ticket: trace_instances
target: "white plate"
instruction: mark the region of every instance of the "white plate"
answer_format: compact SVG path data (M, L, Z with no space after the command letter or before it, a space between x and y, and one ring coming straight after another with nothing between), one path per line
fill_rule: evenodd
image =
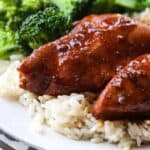
M62 149L69 150L84 150L82 149L91 150L118 150L117 146L106 143L97 144L89 142L81 141L74 141L64 137L54 132L49 129L44 133L42 134L35 133L31 128L30 120L28 118L23 107L19 104L16 102L7 100L3 98L0 98L0 128L7 133L18 139L35 147L37 147L48 150L53 150L51 149L58 150L64 150ZM150 146L146 146L148 147L137 149L140 150L149 150Z

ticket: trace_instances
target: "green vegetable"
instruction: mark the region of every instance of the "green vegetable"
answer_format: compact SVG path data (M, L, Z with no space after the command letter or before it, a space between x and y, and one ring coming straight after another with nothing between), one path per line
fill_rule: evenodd
M139 11L143 10L147 7L150 7L150 0L93 0L91 7L89 11L89 13L102 13L109 12L109 13L113 12L117 12L121 13L124 12Z
M22 39L23 46L26 45L26 46L31 48L32 49L38 48L40 46L50 41L54 40L60 36L66 33L67 30L70 29L72 21L71 21L70 17L64 16L64 15L58 8L53 6L53 7L46 8L45 10L37 12L36 14L32 15L25 20L20 28L19 34L21 41Z
M139 10L143 10L147 7L149 7L150 9L150 0L140 0L140 2L137 2L136 6L138 9Z
M21 5L22 9L29 10L30 9L34 10L38 10L43 7L43 0L22 0L22 4Z
M137 0L115 0L114 3L121 6L131 9L135 9L137 2Z
M124 7L133 11L140 11L146 8L146 7L150 7L150 0L125 0L127 1L121 0L115 0L116 5L118 5Z
M43 0L0 0L0 20L5 22L6 26L8 26L8 28L10 28L15 31L18 29L22 21L28 16L34 13L39 10L43 9Z
M10 55L15 53L23 53L22 49L18 41L18 29L24 19L29 15L30 15L38 10L43 9L43 4L42 0L0 0L0 59L5 59L9 58Z
M17 15L17 7L19 6L20 0L0 0L0 57L1 59L5 59L9 58L9 55L19 53L21 52L19 44L17 44L17 33L13 31L10 27L11 25L11 28L15 21L16 23L17 18L16 13ZM16 26L16 24L14 25L15 26Z
M77 19L84 15L87 11L87 10L90 6L90 2L91 4L92 0L51 0L51 2L58 6L58 8L62 11L63 11L66 16L71 16L73 20L74 19Z
M89 14L94 13L99 14L100 13L115 12L121 12L120 8L114 4L114 0L93 0L92 4L89 11Z
M52 3L51 0L43 0L43 3L44 7L48 7L51 6Z
M4 59L8 59L11 54L15 54L22 53L21 48L17 42L18 35L16 34L18 33L15 33L8 29L1 28L0 31L0 58Z
M16 14L17 10L17 6L19 5L19 1L21 0L13 0L15 1L11 0L0 0L0 19L6 21Z

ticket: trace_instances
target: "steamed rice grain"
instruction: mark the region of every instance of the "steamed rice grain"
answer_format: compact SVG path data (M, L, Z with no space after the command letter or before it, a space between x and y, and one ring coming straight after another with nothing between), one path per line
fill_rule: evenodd
M23 91L19 86L19 75L17 70L17 66L18 67L20 63L19 61L14 61L16 62L11 63L8 68L0 77L0 96L2 96L13 99L18 99L19 97L23 92Z

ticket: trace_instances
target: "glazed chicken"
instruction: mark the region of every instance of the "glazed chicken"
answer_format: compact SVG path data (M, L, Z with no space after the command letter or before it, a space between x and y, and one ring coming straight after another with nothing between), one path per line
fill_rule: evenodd
M108 119L112 120L115 119L124 119L122 118L131 119L137 119L150 117L150 54L149 54L138 57L137 59L136 59L132 61L124 68L119 72L113 78L108 84L104 90L100 95L98 99L94 105L93 112L94 115L99 118Z
M137 22L127 17L122 16L118 14L109 14L105 15L94 15L88 16L79 21L77 25L73 28L71 32L67 35L55 41L49 43L41 47L33 52L29 57L25 58L22 64L18 69L20 73L20 86L23 88L39 95L46 94L54 95L63 94L68 94L72 92L96 91L100 91L107 83L121 68L127 64L133 59L142 54L150 52L150 26Z

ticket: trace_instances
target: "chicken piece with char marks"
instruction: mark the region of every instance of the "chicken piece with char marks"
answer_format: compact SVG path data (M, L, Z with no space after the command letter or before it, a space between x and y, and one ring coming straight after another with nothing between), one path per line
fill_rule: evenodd
M105 15L94 15L88 16L79 21L77 25L73 28L71 32L67 35L55 41L49 43L45 45L34 51L31 55L26 58L18 69L20 73L20 86L23 88L39 95L48 94L53 95L68 94L73 92L98 91L100 92L101 90L106 84L121 68L127 64L133 59L142 54L146 53L150 53L150 28L149 26L135 21L127 17L122 16L118 14L107 14Z

